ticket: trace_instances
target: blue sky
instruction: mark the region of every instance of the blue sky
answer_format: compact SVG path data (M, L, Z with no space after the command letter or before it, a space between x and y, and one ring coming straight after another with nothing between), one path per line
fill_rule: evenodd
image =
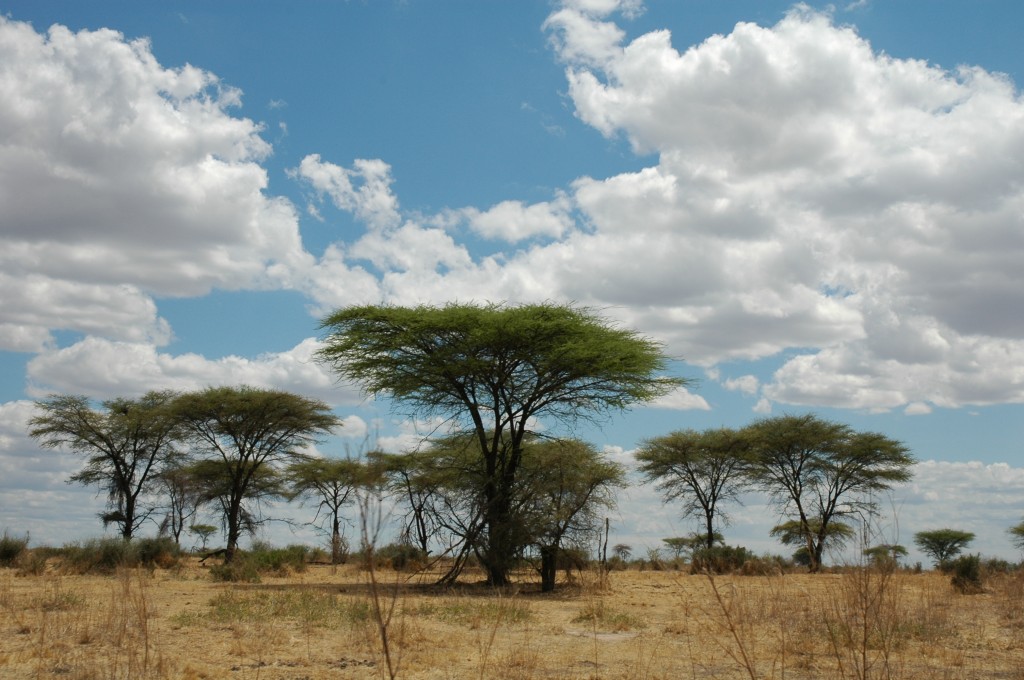
M84 393L99 399L153 389L246 383L287 389L328 400L347 421L342 437L323 446L329 456L357 446L369 432L393 448L415 439L416 427L345 388L311 360L321 315L346 303L576 300L665 343L678 373L696 380L690 390L579 433L627 463L639 440L677 429L743 425L758 417L809 411L903 440L921 461L914 483L894 494L901 542L919 530L953 525L975 531L982 551L1015 558L1004 529L1024 517L1024 296L1020 295L1024 254L1024 64L1016 31L1024 12L1016 2L810 3L604 0L449 2L240 3L0 2L0 322L0 525L51 544L98 533L99 498L63 483L78 461L36 448L23 432L34 400L53 392ZM649 489L634 488L620 502L618 537L639 547L691 529ZM734 543L779 551L766 534L777 515L752 496L726 532Z

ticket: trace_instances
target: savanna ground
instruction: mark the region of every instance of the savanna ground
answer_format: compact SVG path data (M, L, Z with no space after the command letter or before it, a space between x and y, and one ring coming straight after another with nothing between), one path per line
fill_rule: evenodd
M194 557L170 569L124 569L109 576L63 574L52 565L39 575L19 575L13 568L0 568L0 678L236 678L293 679L400 677L412 679L488 678L623 679L737 678L1024 678L1024 574L989 576L983 593L967 595L955 591L945 574L848 570L843 573L708 577L673 571L613 571L604 583L596 573L577 573L554 594L541 594L534 577L524 571L520 587L499 594L464 575L465 586L443 591L429 587L433 574L404 575L387 569L375 570L377 599L367 570L352 565L322 566L249 584L215 582ZM379 622L389 623L382 637Z

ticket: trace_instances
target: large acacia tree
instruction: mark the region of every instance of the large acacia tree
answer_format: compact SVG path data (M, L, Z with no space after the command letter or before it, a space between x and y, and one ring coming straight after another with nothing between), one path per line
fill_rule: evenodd
M668 364L660 345L630 330L617 327L586 308L548 304L511 306L495 304L481 305L451 303L441 307L360 306L340 309L321 322L328 334L318 356L344 379L358 384L369 395L390 397L399 408L406 408L412 416L442 416L473 435L486 474L480 491L487 549L481 557L491 585L505 585L518 547L513 512L513 492L522 460L523 449L533 421L547 419L564 422L596 417L665 395L684 381L662 375Z
M303 458L302 450L340 425L340 421L323 402L286 392L242 386L238 387L211 387L201 391L183 394L175 400L175 414L200 460L193 470L205 489L207 500L217 499L223 508L226 531L225 563L232 561L241 534L251 522L252 514L246 507L246 501L257 496L277 494L279 474L287 464Z
M119 398L102 402L102 409L93 409L87 397L74 395L53 395L35 404L40 412L29 421L29 435L46 448L65 448L86 456L85 466L67 481L98 486L107 492L108 510L100 515L105 525L116 524L124 540L130 540L137 529L149 516L152 509L141 506L142 499L147 495L154 476L164 458L169 454L177 433L177 422L168 408L174 393L153 391L138 399Z
M785 525L802 538L806 546L811 572L818 571L826 545L838 535L832 526L834 522L857 512L871 512L876 508L875 495L910 479L914 458L903 444L877 433L859 433L846 425L821 419L813 415L764 418L745 428L744 435L749 438L752 453L751 476L760 487L771 496L792 524Z
M737 431L726 428L705 431L683 430L645 440L635 455L640 464L639 470L663 492L666 501L681 501L683 517L700 518L703 528L704 546L711 549L721 536L716 527L716 521L725 523L729 519L722 509L722 504L729 501L737 501L739 493L747 483L746 470L749 459L750 441Z

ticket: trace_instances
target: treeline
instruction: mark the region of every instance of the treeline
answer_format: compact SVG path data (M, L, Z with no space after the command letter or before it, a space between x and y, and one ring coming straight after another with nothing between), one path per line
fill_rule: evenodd
M343 511L357 498L389 498L403 510L401 539L425 553L443 553L451 558L443 582L453 582L470 558L482 566L491 585L507 585L510 571L526 553L537 557L544 590L552 589L560 549L591 537L626 482L625 470L587 442L551 434L662 397L688 384L686 379L665 375L670 364L659 343L619 327L586 308L548 304L514 306L451 304L440 307L361 306L338 310L321 323L326 336L317 358L370 396L386 397L407 417L441 419L452 434L423 441L415 450L394 454L372 451L356 460L316 456L314 446L341 425L325 403L285 392L247 387L217 387L189 393L152 392L138 399L114 399L94 409L86 397L55 395L39 402L29 432L43 447L68 449L84 455L86 464L70 481L99 486L107 492L108 508L101 518L129 541L143 523L152 519L177 542L203 508L214 508L221 517L226 536L225 563L232 560L242 533L254 531L264 519L259 506L266 499L307 499L317 508L315 521L331 536L333 561L341 559ZM878 494L909 479L913 457L901 442L808 415L765 418L741 429L684 430L644 441L636 455L642 472L684 516L697 519L703 528L699 539L710 549L720 538L730 504L747 488L766 492L784 520L772 531L783 543L795 546L812 571L820 568L824 550L853 533L850 517L871 515Z

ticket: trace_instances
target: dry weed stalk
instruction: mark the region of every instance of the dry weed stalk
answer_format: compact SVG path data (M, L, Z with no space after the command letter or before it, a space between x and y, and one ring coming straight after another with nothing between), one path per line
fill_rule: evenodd
M393 624L399 598L401 584L397 570L395 574L395 579L385 592L384 584L379 581L376 568L375 549L385 522L380 501L369 494L363 494L358 497L362 546L366 561L366 568L371 614L375 625L382 661L381 674L392 680L398 677L401 664L401 645L404 633L404 618L398 621L397 636L393 635Z

